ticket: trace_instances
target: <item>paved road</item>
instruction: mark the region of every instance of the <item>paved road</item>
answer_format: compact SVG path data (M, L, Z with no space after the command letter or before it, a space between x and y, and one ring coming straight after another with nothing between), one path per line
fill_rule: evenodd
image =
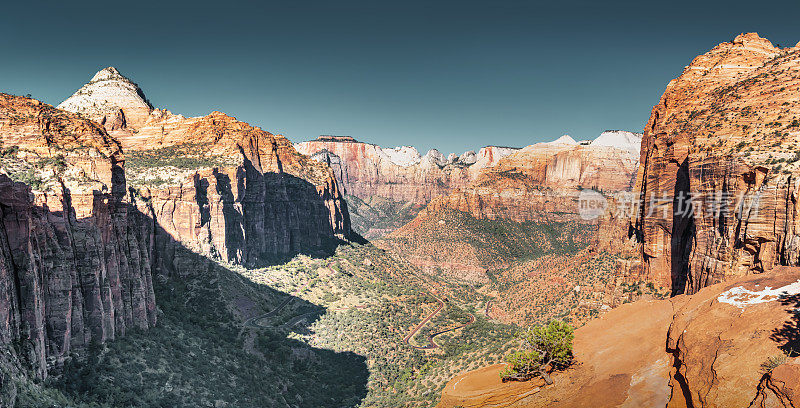
M409 341L420 329L438 313L443 309L445 305L443 301L437 298L436 299L439 305L435 310L426 317L416 326L412 330L403 340L405 344L415 348L426 348L422 347L415 346L410 344Z
M403 340L405 344L416 349L429 350L439 348L439 345L435 343L434 338L442 334L460 329L474 323L476 319L474 315L470 314L470 320L468 323L451 328L432 333L428 337L428 344L423 346L414 345L410 343L410 339L427 323L438 313L443 309L445 305L443 301L437 298L436 299L440 305L412 330Z
M266 326L259 324L260 320L274 316L295 299L297 299L297 295L307 288L311 282L311 279L301 287L297 289L291 294L287 295L287 299L283 302L277 307L271 311L264 314L253 317L244 322L244 327L250 327L248 328L259 327L266 328L272 326Z

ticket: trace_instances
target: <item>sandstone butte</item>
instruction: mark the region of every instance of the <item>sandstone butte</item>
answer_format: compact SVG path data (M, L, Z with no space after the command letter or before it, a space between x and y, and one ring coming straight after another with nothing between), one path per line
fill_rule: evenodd
M780 266L764 274L746 276L704 288L693 295L681 295L664 300L636 302L620 306L577 330L574 342L575 365L556 374L552 386L537 381L501 383L499 375L502 365L488 367L456 376L444 388L438 408L466 407L723 407L791 407L800 403L800 358L781 358L771 372L765 373L762 366L768 359L784 355L782 350L798 346L799 322L795 311L800 303L800 268Z
M297 150L331 166L346 193L366 200L373 196L380 196L399 202L411 202L419 204L426 204L435 197L448 193L457 188L463 188L479 174L482 169L493 166L502 158L519 149L506 147L488 146L481 149L477 154L473 151L468 151L459 156L452 154L446 157L433 148L422 157L415 148L407 146L392 148L382 148L378 145L360 142L348 136L321 136L316 140L294 144Z
M215 268L209 259L249 265L293 255L301 251L315 253L328 250L330 243L350 235L348 210L330 168L296 152L286 137L274 135L218 112L200 118L188 118L154 109L141 121L142 92L111 67L99 72L66 106L80 114L59 109L32 99L0 94L0 290L0 342L22 344L22 361L29 362L38 378L47 377L47 367L95 340L100 342L122 336L129 327L149 328L156 323L156 306L152 281L155 276L187 276L198 270ZM116 122L95 115L115 110Z
M753 33L741 35L694 59L678 78L669 83L659 103L654 108L644 131L639 168L635 188L642 200L642 208L629 223L632 234L640 244L642 261L648 279L672 288L674 294L693 293L705 286L738 276L767 271L778 265L800 265L800 221L797 217L798 188L797 177L800 149L800 46L781 49ZM695 212L679 211L687 205L679 198L692 196Z

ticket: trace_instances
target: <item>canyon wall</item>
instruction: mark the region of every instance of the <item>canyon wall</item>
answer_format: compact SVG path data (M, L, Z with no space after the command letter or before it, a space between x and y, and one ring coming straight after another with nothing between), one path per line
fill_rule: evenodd
M120 146L95 123L30 99L0 94L0 128L3 172L25 182L14 182L5 174L0 174L0 343L17 345L16 350L39 377L46 377L48 365L95 341L100 342L123 335L131 327L147 328L156 324L156 309L151 274L153 223L136 210L127 192Z
M630 223L631 234L639 241L643 265L649 279L672 289L673 294L693 293L705 286L734 277L766 271L778 265L800 265L800 233L797 216L798 185L797 180L800 134L800 57L800 47L779 49L755 33L739 35L734 41L721 44L693 61L678 78L670 82L659 103L654 108L645 129L636 186L641 205Z
M579 189L590 188L606 192L631 190L637 169L639 146L642 135L621 131L606 131L593 141L577 142L565 135L555 141L530 145L499 160L495 166L484 168L468 186L433 200L428 206L428 211L435 212L445 208L467 212L479 219L508 219L519 222L547 219L577 219Z
M502 158L518 149L492 146L483 147L477 154L471 150L459 156L452 154L446 157L436 150L431 150L422 157L414 147L381 148L377 145L359 142L350 137L332 136L322 136L316 140L294 144L299 152L314 157L316 160L330 164L346 193L366 200L373 196L380 196L399 202L409 202L425 204L435 197L448 193L457 188L463 188L479 174L482 169L493 166Z
M121 336L132 327L147 329L157 323L153 279L186 276L209 266L201 264L209 259L245 265L261 265L299 253L318 255L330 252L336 243L350 236L349 214L332 169L296 152L287 138L271 134L217 111L205 117L188 118L157 109L140 118L140 90L110 67L102 71L65 106L76 112L61 110L32 99L0 94L0 309L0 340L41 378L68 355L94 342L101 342ZM88 92L85 88L104 83L102 92ZM109 120L108 111L120 120Z
M120 143L126 154L126 176L138 194L152 207L156 221L172 239L199 253L234 263L255 265L298 253L324 250L338 239L347 239L350 235L350 221L345 201L332 171L328 166L299 154L285 137L272 134L220 112L213 112L206 116L189 118L161 109L152 109L142 118L140 114L143 106L148 105L139 87L110 67L97 73L90 82L59 106L102 120L115 112L125 120L115 122L104 120L106 130ZM105 92L90 91L101 84Z

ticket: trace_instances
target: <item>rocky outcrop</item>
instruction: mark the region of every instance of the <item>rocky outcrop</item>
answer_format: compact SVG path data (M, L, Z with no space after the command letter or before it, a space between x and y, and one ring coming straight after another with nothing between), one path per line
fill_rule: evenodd
M0 182L0 343L17 345L15 349L39 377L46 377L48 366L94 341L102 342L123 335L131 327L148 328L156 323L156 310L151 274L153 225L135 209L127 192L121 148L97 124L31 99L0 94L0 133L3 137ZM22 180L15 183L8 175Z
M684 407L788 407L798 405L797 380L800 367L797 359L786 357L798 344L799 329L796 311L800 289L800 268L778 267L762 275L739 278L727 283L707 287L690 296L685 295L657 301L641 301L620 306L577 330L575 334L573 367L554 375L554 385L548 386L538 381L501 383L499 375L500 365L462 374L452 379L443 390L440 407L472 407L487 406L520 407L630 407L653 406Z
M674 294L693 293L704 287L733 277L766 271L778 265L800 265L799 235L796 217L798 155L796 141L800 136L800 103L795 96L800 90L800 47L779 49L755 33L739 35L734 41L721 44L693 61L678 78L670 82L659 103L655 106L645 129L636 184L640 205L631 222L631 234L639 241L643 265L649 279L671 288Z
M81 114L101 124L109 131L113 131L125 129L137 129L143 125L153 108L138 86L127 78L121 75L118 70L113 67L108 67L96 73L91 80L70 97L57 106L57 108Z
M465 187L483 169L495 165L501 158L510 154L517 149L493 146L484 147L477 153L469 151L459 156L452 154L447 158L436 150L431 150L422 157L414 147L381 148L377 145L359 142L350 137L334 136L322 136L316 140L299 143L294 145L300 153L314 157L316 160L330 164L346 193L364 200L376 195L399 202L428 203L432 198L448 193L454 189Z
M129 182L152 208L156 221L173 240L199 253L235 263L254 265L302 252L324 251L334 240L350 237L350 223L346 205L330 167L299 154L285 137L272 134L220 112L213 112L207 116L187 118L161 109L149 110L143 122L110 132L126 152L126 169ZM94 76L117 82L130 83L110 67ZM126 110L126 99L104 99L102 106ZM73 109L77 102L69 104L64 105ZM95 81L85 85L91 88Z
M579 190L583 188L592 188L606 192L625 191L631 189L637 168L639 134L620 131L606 131L594 141L581 144L566 135L552 142L530 145L503 158L494 166L483 169L471 184L465 188L433 200L427 209L434 212L447 208L467 212L480 219L508 219L520 222L547 219L577 219Z

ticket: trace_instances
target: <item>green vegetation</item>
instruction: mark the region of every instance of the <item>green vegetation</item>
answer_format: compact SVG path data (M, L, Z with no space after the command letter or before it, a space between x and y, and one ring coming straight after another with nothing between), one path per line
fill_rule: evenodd
M138 172L148 168L169 167L174 167L180 169L194 169L208 167L222 166L227 164L226 159L220 155L205 155L201 145L190 143L182 144L155 149L145 150L133 150L126 153L126 169L134 172Z
M559 370L568 367L572 361L572 344L574 337L573 328L566 323L558 321L551 321L547 326L537 326L521 331L516 334L517 339L522 343L522 350L511 353L505 358L510 365L500 373L503 381L524 381L540 375L548 385L554 382L547 371Z
M787 362L787 355L783 353L767 358L761 365L761 374L770 374L774 369L783 364Z
M411 221L422 210L423 206L419 204L408 202L400 202L378 196L373 196L366 200L350 195L345 195L350 215L352 229L365 238L370 239L379 238Z

